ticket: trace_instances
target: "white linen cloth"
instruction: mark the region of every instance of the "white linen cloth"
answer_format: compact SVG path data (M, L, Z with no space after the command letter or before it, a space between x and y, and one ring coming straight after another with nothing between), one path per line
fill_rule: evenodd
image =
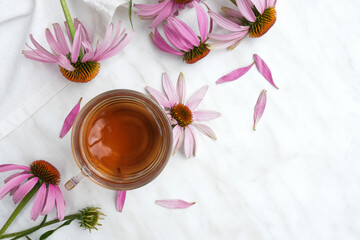
M30 43L29 34L33 34L34 38L45 48L49 50L45 35L45 29L48 28L52 31L52 23L61 23L66 21L59 1L35 0L2 0L0 4L0 34L1 38L0 43L3 51L0 61L1 68L0 75L0 140L6 136L19 126L37 111L60 91L70 83L70 82L63 77L54 70L59 67L55 64L49 64L37 62L26 58L20 53L27 48L25 42ZM73 18L77 17L81 21L86 11L86 16L91 16L91 22L87 21L84 25L91 30L92 35L96 37L103 35L117 7L127 2L126 0L85 0L71 1L67 0L70 12Z

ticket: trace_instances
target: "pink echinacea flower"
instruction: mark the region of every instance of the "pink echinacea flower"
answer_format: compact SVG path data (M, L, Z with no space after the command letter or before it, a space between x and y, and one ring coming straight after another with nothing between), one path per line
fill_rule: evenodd
M196 109L203 99L208 89L208 86L202 87L191 96L185 104L185 82L183 74L180 73L177 84L176 89L175 88L167 74L163 72L162 79L162 84L166 95L150 87L146 87L146 89L151 96L163 107L169 118L173 127L174 155L183 144L186 157L189 158L193 155L195 156L197 147L197 140L194 128L196 128L209 137L216 140L216 136L212 129L206 125L196 122L208 121L220 117L221 113L208 110L196 110Z
M76 82L87 82L93 79L98 74L100 67L99 61L102 61L111 57L118 53L129 43L135 33L133 31L129 34L125 33L125 30L121 31L121 21L119 21L116 31L112 40L111 40L113 33L113 25L111 24L108 26L104 40L102 44L98 42L97 43L95 48L93 48L91 39L86 29L79 20L75 19L75 28L76 30L73 41L71 38L67 23L65 23L66 35L58 23L53 24L55 36L51 33L49 29L46 29L46 38L52 51L52 53L43 48L33 37L30 33L30 39L35 48L33 48L26 44L30 49L22 52L27 58L41 62L54 63L58 64L61 72L68 80Z
M34 204L31 211L31 219L36 220L40 214L43 215L47 215L53 208L56 204L57 212L57 217L59 220L63 220L65 212L65 201L58 185L60 182L60 174L56 168L51 164L43 160L38 160L31 163L30 167L21 165L9 164L0 165L0 172L5 172L13 170L22 170L22 172L14 174L5 179L5 185L0 188L0 200L9 193L13 196L14 203L17 204L36 186L40 186L36 196Z
M145 20L154 19L154 20L150 26L150 28L152 28L156 27L165 20L169 17L172 16L177 15L179 10L183 9L187 6L189 7L193 7L193 3L194 1L198 2L201 0L164 0L158 2L154 4L134 4L135 9L136 8L140 10L135 13L140 16L140 18Z
M205 11L197 2L193 2L194 7L196 11L199 29L200 31L200 36L197 35L187 24L180 20L175 17L171 16L166 20L167 24L162 24L165 36L168 40L174 47L170 46L160 34L157 28L150 35L156 47L165 52L175 55L179 56L183 56L183 60L187 63L191 64L196 62L203 58L208 54L210 50L206 45L207 37L208 33L209 23L208 17Z
M215 12L209 11L210 17L221 27L231 32L230 34L224 34L210 33L209 38L216 42L210 45L210 49L218 49L227 48L232 49L236 47L244 37L248 35L253 38L261 37L263 35L273 26L276 20L276 9L275 11L276 0L232 0L238 6L238 10L225 7L221 7L227 18L225 18Z

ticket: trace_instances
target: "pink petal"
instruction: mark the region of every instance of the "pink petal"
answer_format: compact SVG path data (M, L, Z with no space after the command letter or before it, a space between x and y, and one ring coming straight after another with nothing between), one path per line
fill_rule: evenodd
M31 169L27 166L12 164L2 164L4 165L0 165L0 172L3 172L15 170L21 170L30 171Z
M174 17L171 17L167 19L167 21L170 27L176 30L182 37L182 38L186 39L187 42L194 46L198 46L201 44L197 35L187 24L180 20Z
M194 0L193 4L195 8L197 15L198 24L200 32L200 37L203 43L205 41L207 37L208 27L208 17L206 13L202 7L195 1Z
M171 105L168 100L163 94L156 90L150 87L145 87L146 91L158 102L158 104L166 108L171 108Z
M126 47L132 39L135 33L134 31L130 32L132 33L126 34L124 38L120 40L118 44L112 48L107 50L104 54L100 56L97 60L100 61L104 60L113 56L119 53L122 49Z
M126 197L126 191L119 191L117 197L117 210L120 212L122 212L124 205Z
M215 12L209 11L209 14L212 19L221 27L225 29L233 32L244 31L248 30L250 28L248 27L239 25L227 19L216 13Z
M61 50L60 50L61 48L56 41L54 37L48 28L47 30L46 28L45 34L50 47L53 52L58 55L62 54Z
M45 49L33 38L32 34L30 34L30 39L33 44L38 51L37 52L41 55L53 60L56 60L56 57Z
M72 46L71 61L72 63L76 63L78 59L79 53L81 47L82 39L82 33L81 26L80 23L75 33L74 40Z
M17 204L22 200L35 185L38 181L39 179L37 177L33 177L35 178L32 178L26 182L14 193L13 198L14 203Z
M183 103L185 98L185 83L184 74L181 72L179 75L177 83L177 87L176 89L180 104L181 103Z
M190 129L187 127L185 127L184 135L185 133L184 140L184 148L185 154L187 158L191 158L191 156L194 152L194 148L195 144L193 136Z
M234 9L223 6L221 9L224 13L226 16L236 18L243 18L243 17L239 11L234 10Z
M191 203L178 199L172 199L168 200L156 200L155 203L163 207L170 209L182 209L187 208L195 204L197 202L189 202Z
M12 179L6 183L3 187L0 188L0 200L15 187L19 185L25 180L30 177L34 175L32 174L23 174L18 176L17 176Z
M268 1L267 0L263 1L265 0L251 0L252 2L253 3L260 14L263 14L266 6L264 5L267 3L264 3Z
M65 201L61 192L58 186L54 186L55 197L55 201L57 210L57 217L60 221L63 220L65 213Z
M158 31L156 27L154 33L150 33L150 36L153 42L157 48L163 51L174 55L181 56L185 53L183 53L181 52L176 50L169 45L163 38Z
M60 134L60 138L63 138L68 132L71 128L74 123L75 120L80 110L80 106L82 98L83 97L81 97L77 104L76 104L67 116L64 121L64 123Z
M174 148L173 155L178 151L181 146L183 142L184 137L184 133L183 128L178 125L176 125L173 130L173 131Z
M193 125L199 130L207 136L215 140L217 140L217 138L215 134L211 128L206 125L198 123L194 123Z
M176 92L175 88L166 72L164 73L162 75L162 82L163 88L169 100L169 102L171 106L175 105L178 101L177 93Z
M163 25L163 30L165 35L171 44L176 47L176 48L185 52L190 51L188 50L192 49L192 45L185 41L181 35L175 30L172 29L168 26L164 24Z
M82 63L86 62L90 60L94 57L94 51L92 46L91 43L86 40L85 39L82 43L83 46L86 52L83 57L81 61Z
M208 86L204 86L194 93L188 100L186 104L186 106L190 108L190 110L192 110L196 109L201 102L202 100L205 96L208 89Z
M256 20L255 14L253 12L251 8L252 6L252 4L250 0L236 0L237 6L240 12L247 20L251 22L255 22Z
M62 67L69 71L72 71L76 69L71 65L71 64L68 58L62 55L59 55L57 61L58 64Z
M250 69L254 64L253 62L252 64L248 65L250 66L240 68L233 71L217 80L216 83L219 84L226 82L233 81L239 78L248 72Z
M190 125L189 124L188 128L190 131L193 138L193 147L194 145L193 150L193 155L196 156L197 148L197 139L196 134L192 126Z
M264 89L260 94L258 98L257 102L254 109L254 124L253 129L256 130L256 126L258 122L261 118L265 109L266 105L266 101L267 97L266 92L268 92Z
M193 117L194 121L206 121L214 119L219 117L222 115L218 112L209 110L200 110L192 112L193 113Z
M70 51L70 49L69 48L63 32L59 24L58 23L54 23L53 26L56 38L58 42L61 47L63 54L67 55Z
M41 215L45 216L46 215L53 209L55 202L55 186L51 184L48 185L48 190L45 204L41 212Z
M209 46L209 48L213 50L220 49L229 48L229 50L231 50L235 48L241 41L243 39L232 39L234 40L226 41L219 41L215 43L211 43Z
M43 209L46 196L46 183L43 183L39 190L38 189L37 195L36 195L34 204L31 211L30 218L35 221L38 217L39 216L42 209Z
M255 54L253 55L256 66L260 73L264 76L266 80L276 88L278 89L278 88L275 84L273 80L271 72L268 66L267 65L259 55Z
M167 18L174 12L174 5L173 1L167 1L167 3L162 9L156 17L150 26L150 28L154 28L156 27Z
M6 183L10 181L12 179L20 175L25 174L28 172L26 171L22 171L24 172L16 173L11 175L3 181L5 182L3 183Z

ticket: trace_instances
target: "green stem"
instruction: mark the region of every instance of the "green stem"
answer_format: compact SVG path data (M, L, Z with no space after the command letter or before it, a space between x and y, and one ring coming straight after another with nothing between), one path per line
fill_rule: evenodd
M30 191L22 200L18 205L6 222L0 231L0 238L1 238L7 229L20 212L34 195L39 189L41 185L40 183L37 183Z
M20 235L26 234L26 235L31 233L35 230L37 230L44 227L57 223L61 222L60 220L56 219L55 220L49 221L45 223L39 228L37 226L27 229L23 231L13 233L4 235L0 237L0 239L2 239L19 236ZM61 221L64 221L74 219L79 219L81 216L81 214L73 214L71 215L65 216L63 220Z
M61 5L64 13L69 30L70 34L72 40L74 40L75 32L76 32L74 24L71 16L67 5L66 0L60 0Z

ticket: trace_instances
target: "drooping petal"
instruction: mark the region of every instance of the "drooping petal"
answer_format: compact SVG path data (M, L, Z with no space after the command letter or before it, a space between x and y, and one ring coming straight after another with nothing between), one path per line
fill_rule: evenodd
M234 10L234 9L223 6L222 8L221 6L221 9L227 17L238 18L243 18L243 15L238 11Z
M250 28L248 27L239 25L229 20L214 12L210 11L209 10L209 14L212 19L221 27L227 30L234 32L242 31L246 31Z
M176 125L173 130L173 135L174 145L173 156L178 151L181 146L183 142L184 137L184 133L183 128L178 125Z
M188 100L186 104L186 106L190 108L190 110L192 110L196 109L201 102L202 100L205 96L208 89L208 86L204 86L201 88L192 95Z
M255 14L253 13L252 8L252 4L250 0L236 0L237 6L240 12L247 20L251 22L255 22L256 20Z
M163 51L174 55L181 56L185 53L183 53L181 52L176 50L169 45L163 38L158 31L156 27L154 33L150 33L150 36L153 42L157 48Z
M55 204L55 186L51 184L48 185L48 190L45 204L41 212L41 215L45 216L46 215L52 210Z
M46 196L46 183L43 183L39 190L38 190L37 194L35 198L34 204L31 211L30 218L35 221L38 217L39 216L42 209L43 209Z
M162 76L162 82L163 88L169 100L169 102L171 105L172 106L178 102L178 100L177 93L174 86L169 77L167 73L163 73Z
M122 212L124 205L126 197L126 191L118 191L117 199L116 203L117 201L117 210L120 212Z
M192 112L194 121L206 121L210 120L215 119L221 116L221 113L215 111L207 110L200 110Z
M179 75L177 83L177 87L176 89L179 101L179 103L184 103L185 97L185 83L184 74L181 72Z
M82 98L83 97L81 97L77 104L76 104L67 116L64 121L62 129L60 134L60 138L63 138L71 128L80 110L80 106Z
M24 172L16 173L11 175L3 181L5 182L3 183L6 183L12 179L20 175L28 173L27 171L22 171ZM18 189L19 189L20 185L21 184L17 185L11 189L9 193L11 197Z
M26 182L14 193L13 198L14 203L17 204L22 200L35 185L38 181L39 179L37 177L33 177L35 178L32 178Z
M46 28L45 32L46 38L51 49L54 53L58 55L62 54L61 48L56 41L54 37L48 28L47 30Z
M53 26L56 38L58 42L61 47L62 50L61 50L64 55L68 54L70 51L69 47L65 38L65 36L59 24L58 23L54 23Z
M76 69L71 65L71 64L68 58L62 55L59 55L57 61L58 64L62 67L69 71L72 71Z
M15 170L21 170L30 171L31 169L27 166L12 164L2 164L4 165L0 165L0 172L3 172Z
M197 148L197 139L196 134L192 126L190 124L187 128L189 129L193 139L193 146L194 144L193 151L193 156L196 156Z
M167 98L161 93L158 91L148 86L148 87L145 88L148 93L158 102L158 104L164 107L169 108L171 107L171 105Z
M65 201L61 192L58 186L54 186L55 198L55 202L57 210L57 217L60 221L63 220L65 213Z
M72 45L71 60L72 63L76 63L78 59L80 48L81 50L82 40L82 35L81 26L80 23L75 33L74 40Z
M220 78L216 81L216 84L221 84L221 83L233 81L239 78L248 72L250 69L254 64L255 63L253 63L248 66L237 69L233 71L228 74L227 74Z
M37 50L37 53L40 55L42 55L48 58L56 61L56 57L45 49L33 38L32 34L30 34L30 39L33 44Z
M265 109L266 105L267 96L266 92L268 92L264 89L260 94L258 98L257 102L254 109L254 124L253 129L256 130L256 126L258 122L261 118Z
M209 46L208 44L208 48L213 50L229 48L229 50L233 49L234 48L240 43L242 39L232 39L234 40L224 41L219 41L215 43L211 43Z
M180 20L174 17L171 17L167 19L167 21L170 27L174 29L181 35L184 40L185 38L187 42L194 46L198 46L201 44L197 35L187 24Z
M192 46L185 41L179 33L175 31L165 24L163 24L163 30L165 35L171 44L176 47L176 48L185 52L189 51L192 47Z
M194 0L193 4L195 8L197 15L198 24L200 33L200 37L203 43L206 40L208 31L208 25L209 25L208 21L208 17L204 9L195 1Z
M162 9L156 17L150 26L150 28L154 28L156 27L167 18L174 12L174 5L173 1L167 1L167 3Z
M122 49L126 47L132 39L135 33L133 30L131 33L127 34L125 34L124 38L120 40L118 44L112 48L107 50L107 51L98 58L93 60L101 61L111 57L119 53Z
M32 174L23 174L18 176L17 176L12 179L6 183L3 187L0 188L0 200L16 186L20 185L23 181L32 176L34 175Z
M251 0L252 2L253 3L260 14L263 14L266 7L265 4L267 3L265 3L267 0L266 1L262 0Z
M255 54L254 53L253 57L258 70L265 78L268 82L276 88L278 89L278 88L275 84L273 80L271 72L268 66L267 65L259 55Z
M110 45L110 41L113 31L113 24L110 24L107 28L105 36L102 44L97 47L94 54L94 59L96 59L104 53L109 46Z
M184 140L184 151L187 158L191 158L191 156L194 152L194 146L195 144L194 139L192 135L191 130L187 127L185 127L184 135L185 133Z
M187 208L195 204L197 202L189 202L191 203L178 199L172 199L168 200L156 200L155 203L163 207L170 209L182 209Z
M94 51L92 47L91 43L86 40L85 39L82 43L83 46L86 52L83 57L81 61L82 63L86 62L90 60L94 57Z
M194 126L203 133L207 136L215 140L217 140L216 134L214 132L211 128L206 125L198 123L193 123Z

